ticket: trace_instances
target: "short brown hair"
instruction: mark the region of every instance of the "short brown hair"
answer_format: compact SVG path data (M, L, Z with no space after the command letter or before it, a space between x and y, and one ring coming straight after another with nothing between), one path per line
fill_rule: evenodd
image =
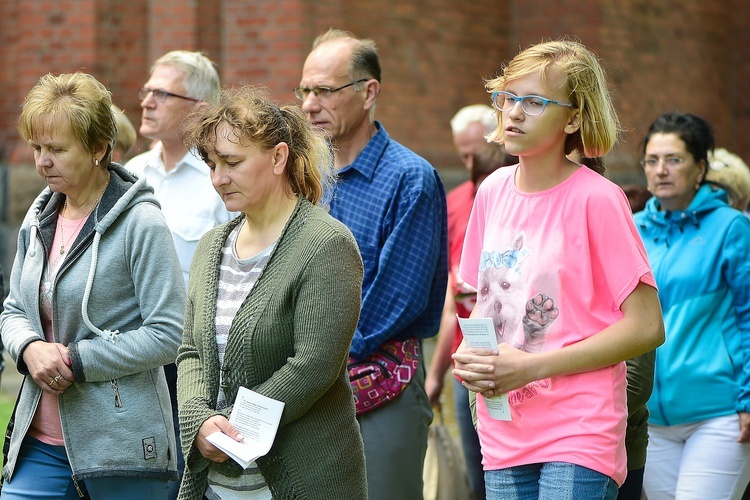
M45 132L45 127L66 124L70 127L72 135L91 153L106 144L106 152L100 164L105 168L110 164L111 152L117 139L117 128L111 108L112 104L111 95L104 85L88 74L80 72L55 76L51 74L43 76L27 95L18 122L18 131L26 142Z

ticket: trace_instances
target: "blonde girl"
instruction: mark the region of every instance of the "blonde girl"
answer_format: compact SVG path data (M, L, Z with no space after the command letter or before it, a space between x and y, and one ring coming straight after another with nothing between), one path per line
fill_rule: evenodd
M654 349L664 341L663 325L654 280L624 193L599 173L568 159L568 154L596 158L608 153L616 141L619 125L607 88L605 75L595 55L580 43L562 39L533 46L517 55L497 78L486 83L498 115L498 127L488 140L503 143L509 153L519 156L519 166L495 171L479 188L470 220L463 249L460 276L478 290L477 304L471 316L492 318L499 344L498 350L461 348L454 356L455 371L468 389L477 392L478 429L483 455L488 498L615 498L627 472L624 439L627 410L624 360ZM511 421L490 418L484 400L505 393L509 400Z

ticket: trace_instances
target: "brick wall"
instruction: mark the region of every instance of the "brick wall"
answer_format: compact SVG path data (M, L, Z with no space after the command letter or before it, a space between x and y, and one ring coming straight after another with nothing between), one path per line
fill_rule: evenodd
M395 138L422 154L446 173L462 173L452 149L448 120L459 107L476 102L488 102L482 79L496 75L502 62L513 56L520 47L565 34L583 41L599 54L609 75L625 133L611 161L617 175L639 177L635 161L643 131L659 112L676 109L699 113L713 121L720 144L750 159L750 104L741 85L750 78L750 12L740 0L709 2L702 0L569 0L561 3L542 0L475 0L469 3L446 0L347 0L126 0L2 0L0 10L0 164L8 163L14 173L31 164L31 154L16 136L15 121L22 98L42 74L81 70L91 72L111 88L115 102L139 125L138 87L146 81L150 63L166 51L179 48L204 51L219 64L223 84L263 83L279 101L290 101L313 37L334 25L377 40L383 67L383 86L377 116ZM18 200L20 211L29 202Z

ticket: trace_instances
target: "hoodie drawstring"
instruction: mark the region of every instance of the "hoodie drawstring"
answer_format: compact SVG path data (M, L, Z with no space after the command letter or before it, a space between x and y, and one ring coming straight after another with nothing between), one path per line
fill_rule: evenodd
M92 252L91 263L86 285L82 302L82 317L87 327L98 335L111 342L114 343L116 339L116 335L119 334L119 330L112 331L107 329L101 330L90 321L87 310L90 294L92 287L98 261L98 250L101 234L95 230L92 248Z

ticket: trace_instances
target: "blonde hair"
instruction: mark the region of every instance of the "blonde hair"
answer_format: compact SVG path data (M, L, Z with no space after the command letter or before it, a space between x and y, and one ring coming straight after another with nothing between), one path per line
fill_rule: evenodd
M190 148L195 147L205 161L215 150L217 128L223 123L231 127L240 139L248 139L261 150L268 150L283 142L287 144L289 152L286 168L287 179L293 192L300 194L316 205L321 200L326 189L334 182L335 173L332 153L327 142L315 132L299 107L295 105L278 106L271 102L265 89L252 86L222 90L218 104L199 107L187 118L183 141Z
M26 142L44 134L55 132L62 126L68 126L72 134L84 147L92 155L97 148L106 145L106 152L99 165L106 168L111 161L111 152L117 139L117 128L111 108L112 104L110 91L90 74L78 73L56 75L48 74L42 77L26 96L18 122L18 132Z
M132 123L126 116L124 111L113 103L111 107L114 116L117 129L117 139L113 149L115 151L119 151L122 156L126 155L136 142L137 136L136 131Z
M502 75L486 82L486 87L489 92L504 90L510 81L535 73L540 73L543 82L547 82L551 68L559 70L565 77L564 87L568 100L578 110L580 127L575 133L569 135L566 140L565 155L577 150L581 156L591 158L604 156L616 143L620 130L620 124L607 85L606 75L596 55L582 44L571 40L558 40L541 43L530 47L518 54L502 69ZM504 139L503 113L498 113L498 125L494 132L489 136L490 140L503 143Z
M711 181L718 184L722 187L728 187L728 191L730 196L730 204L735 208L742 210L746 209L750 200L750 170L745 162L737 155L723 148L718 148L708 154L709 164L706 173L706 180Z

